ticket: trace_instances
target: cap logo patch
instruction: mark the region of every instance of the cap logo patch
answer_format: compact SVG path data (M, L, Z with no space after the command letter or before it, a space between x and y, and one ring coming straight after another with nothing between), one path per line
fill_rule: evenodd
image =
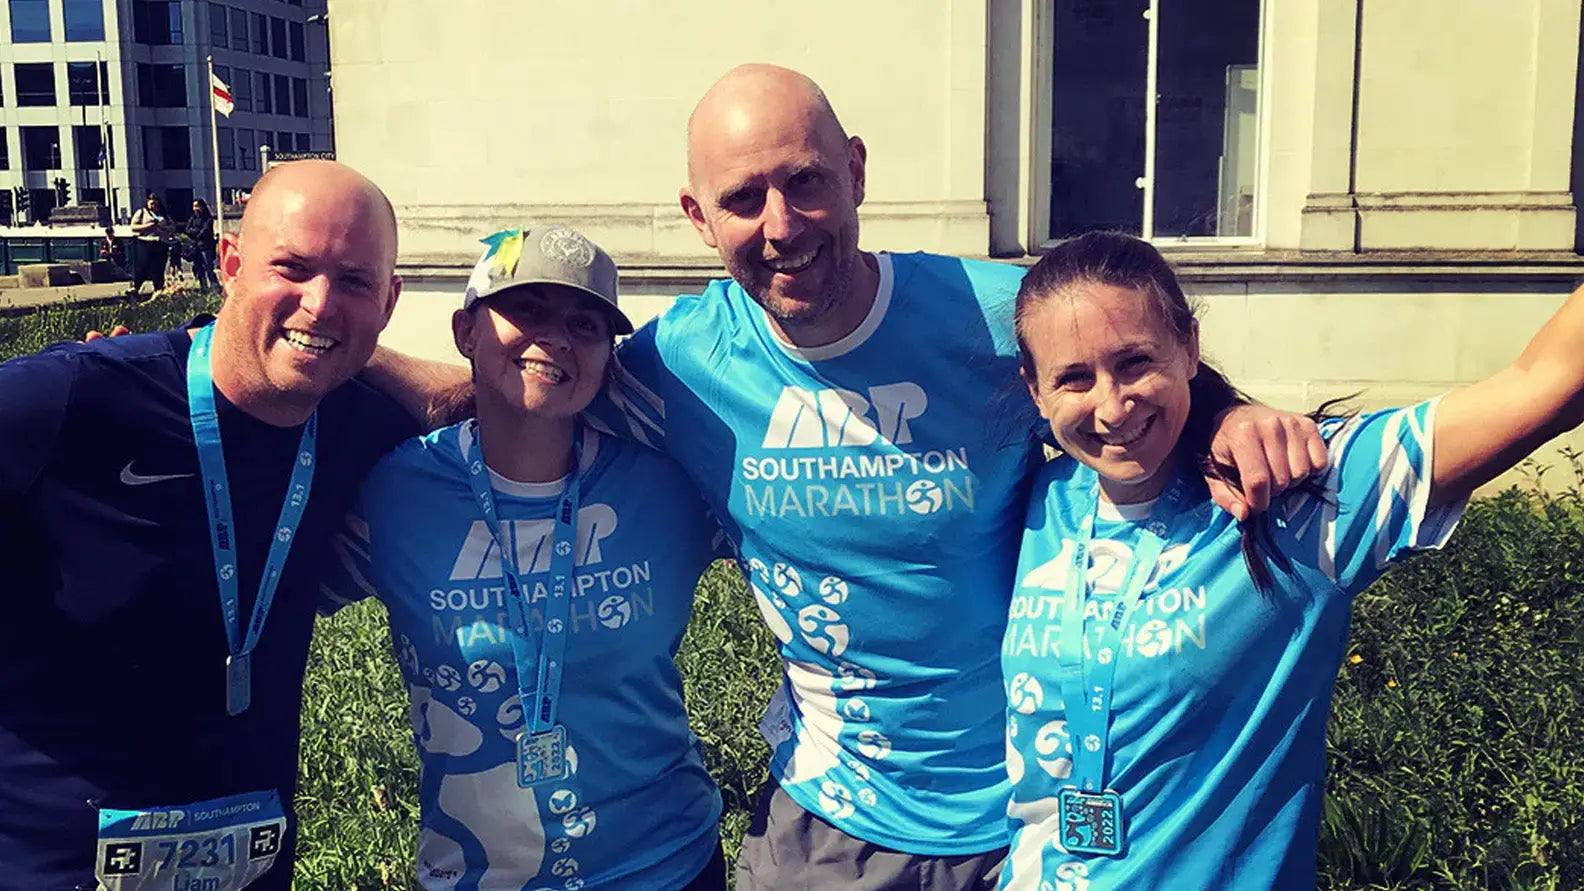
M564 265L576 268L585 268L591 265L595 258L596 252L594 245L578 232L562 226L556 226L546 231L542 237L541 250L546 257Z
M495 275L502 279L508 279L514 275L524 246L524 233L520 230L511 233L497 245L493 257L492 269Z

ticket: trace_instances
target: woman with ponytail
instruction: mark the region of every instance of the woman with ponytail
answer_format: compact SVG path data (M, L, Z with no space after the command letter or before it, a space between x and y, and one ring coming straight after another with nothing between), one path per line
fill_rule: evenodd
M1064 454L1041 469L1030 501L1001 659L1008 698L1007 750L1014 838L1001 887L1011 889L1084 888L1259 889L1313 887L1324 770L1324 736L1333 680L1347 643L1352 598L1400 556L1445 544L1469 494L1551 437L1584 421L1584 297L1575 294L1511 366L1493 377L1418 405L1350 417L1318 411L1328 470L1274 500L1270 511L1241 523L1211 502L1204 479L1235 476L1211 458L1208 433L1217 414L1243 397L1200 357L1197 320L1168 264L1149 243L1116 233L1092 233L1059 245L1030 270L1017 296L1016 319L1024 382Z

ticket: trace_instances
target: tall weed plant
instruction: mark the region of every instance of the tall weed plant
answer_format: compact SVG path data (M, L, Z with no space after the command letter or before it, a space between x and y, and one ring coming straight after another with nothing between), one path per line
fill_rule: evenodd
M1574 487L1556 496L1534 485L1474 503L1446 551L1404 561L1358 598L1350 654L1340 668L1328 738L1330 753L1317 882L1321 889L1398 889L1552 891L1584 889L1584 508L1583 475L1574 459ZM370 601L319 622L307 672L299 793L300 857L296 889L416 889L417 775L406 696L392 658L383 609ZM691 625L678 658L694 728L727 805L722 826L728 857L735 857L769 753L754 727L780 675L771 640L738 573L721 563L700 580ZM0 360L121 323L142 331L169 328L217 305L215 296L188 292L142 304L68 308L0 319Z

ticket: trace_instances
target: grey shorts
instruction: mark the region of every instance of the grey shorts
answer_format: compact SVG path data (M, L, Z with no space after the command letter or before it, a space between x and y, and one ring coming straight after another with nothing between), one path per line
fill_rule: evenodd
M1005 848L980 854L948 856L916 855L890 849L854 838L798 805L772 777L760 791L752 821L743 841L736 872L736 891L991 891L996 887L1007 852Z

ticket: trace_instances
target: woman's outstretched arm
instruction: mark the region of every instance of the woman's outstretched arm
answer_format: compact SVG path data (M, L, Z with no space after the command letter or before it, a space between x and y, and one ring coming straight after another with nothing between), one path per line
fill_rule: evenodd
M1539 331L1513 363L1491 377L1448 393L1437 407L1435 415L1432 504L1443 504L1467 497L1474 489L1512 467L1544 442L1584 422L1584 286L1580 287Z

